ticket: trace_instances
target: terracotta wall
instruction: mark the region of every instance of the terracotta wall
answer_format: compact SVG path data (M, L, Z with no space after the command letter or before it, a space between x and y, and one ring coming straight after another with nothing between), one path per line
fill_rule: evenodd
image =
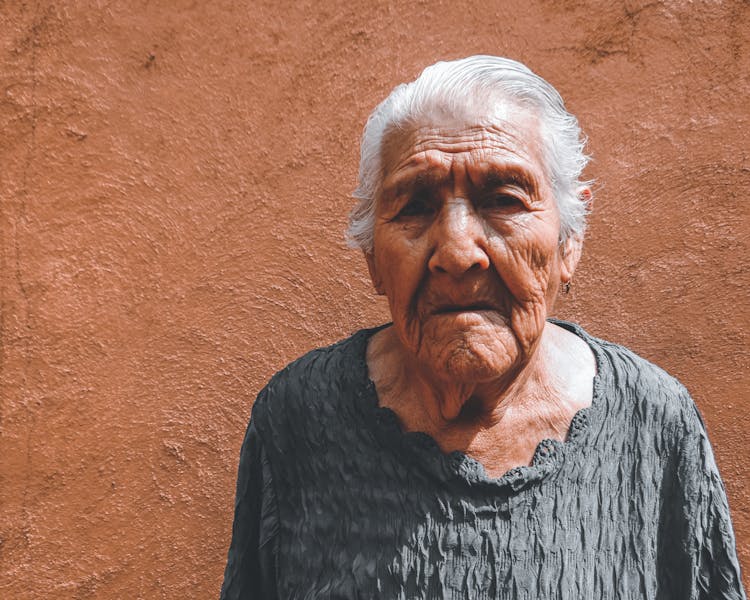
M345 247L342 235L356 173L358 138L367 113L396 83L412 78L431 61L482 52L507 55L524 61L557 86L589 134L598 196L582 265L559 314L582 322L591 332L628 345L682 379L704 413L727 486L745 572L750 572L750 475L747 462L748 268L750 4L741 0L712 1L578 0L372 2L368 0L207 1L0 2L0 116L1 280L0 595L4 598L216 598L229 539L237 456L253 397L271 374L300 353L387 318L385 304L372 295L361 256Z

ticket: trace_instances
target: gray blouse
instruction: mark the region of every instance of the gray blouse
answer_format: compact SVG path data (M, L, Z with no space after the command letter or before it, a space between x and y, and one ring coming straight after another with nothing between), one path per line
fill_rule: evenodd
M555 321L588 342L598 362L592 405L574 415L566 441L544 440L538 445L531 465L514 468L498 479L487 477L481 464L460 452L444 454L429 435L403 432L393 411L379 406L375 388L368 375L365 357L368 338L379 329L363 330L330 347L314 350L277 373L258 396L240 455L233 534L221 594L222 599L547 599L745 599L726 496L700 415L685 388L665 372L621 346L593 338L576 325Z

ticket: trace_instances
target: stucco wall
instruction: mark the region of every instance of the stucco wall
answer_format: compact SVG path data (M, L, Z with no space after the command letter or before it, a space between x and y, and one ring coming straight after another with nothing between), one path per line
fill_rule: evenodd
M0 595L4 598L211 598L218 594L230 529L237 456L253 397L270 375L298 354L388 318L385 304L371 293L362 257L344 246L342 234L355 180L359 132L370 109L394 86L436 60L483 52L507 55L524 61L558 87L590 136L598 194L582 265L558 314L579 321L594 334L624 343L679 377L691 390L706 419L728 490L745 574L750 571L750 474L747 461L748 283L750 4L741 0L707 1L575 0L374 2L370 0L174 2L0 2L0 127L1 270Z

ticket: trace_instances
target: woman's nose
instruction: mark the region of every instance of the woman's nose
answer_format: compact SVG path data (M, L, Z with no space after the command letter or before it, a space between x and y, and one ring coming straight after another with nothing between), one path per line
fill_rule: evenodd
M486 247L486 237L483 224L469 201L459 198L446 201L433 225L433 251L428 264L430 271L434 273L446 273L457 279L470 271L481 271L489 268L490 262Z

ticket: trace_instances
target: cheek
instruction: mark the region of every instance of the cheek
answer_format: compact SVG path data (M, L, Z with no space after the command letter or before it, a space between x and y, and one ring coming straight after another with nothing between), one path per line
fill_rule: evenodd
M424 276L426 263L423 252L419 244L400 237L396 239L387 235L383 235L380 239L376 238L376 264L383 283L384 291L388 299L394 318L397 319L408 312Z
M522 303L535 302L545 295L551 275L555 269L556 261L556 245L545 244L546 238L528 235L515 235L494 240L492 244L492 253L494 266L501 279L515 300Z
M555 229L548 230L542 229L524 232L528 234L506 240L506 256L505 271L500 273L513 297L513 305L511 309L511 326L524 352L528 354L543 329L554 299L556 288L556 277L559 281L559 252Z

